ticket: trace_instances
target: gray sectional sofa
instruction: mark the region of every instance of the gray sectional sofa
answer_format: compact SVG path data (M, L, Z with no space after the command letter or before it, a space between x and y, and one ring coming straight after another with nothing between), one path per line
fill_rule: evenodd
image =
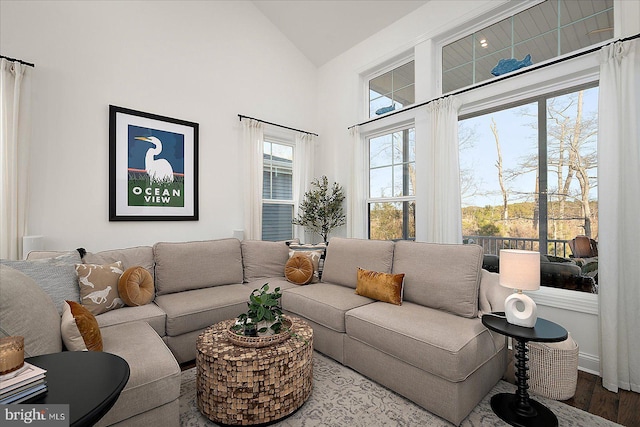
M245 310L249 294L266 283L283 290L282 305L285 312L306 319L314 330L314 348L408 398L432 412L456 424L460 423L502 376L507 366L505 338L490 331L481 324L480 313L501 310L508 290L499 286L498 275L482 270L482 249L474 245L441 245L401 241L397 242L333 238L328 246L321 282L303 286L293 285L284 278L284 269L290 250L284 242L240 241L233 239L194 242L166 243L85 254L83 263L101 264L122 261L124 268L141 265L154 275L156 296L153 302L144 306L119 308L96 316L103 336L104 350L124 357L132 367L130 380L112 410L101 420L100 425L178 425L180 371L178 363L194 360L196 353L195 342L198 335L210 325L236 316ZM397 306L355 294L358 267L379 272L405 274L403 304ZM62 351L59 333L52 346L27 347L31 355ZM2 281L26 282L24 278L2 266ZM30 254L30 259L53 254ZM11 298L22 298L16 292Z

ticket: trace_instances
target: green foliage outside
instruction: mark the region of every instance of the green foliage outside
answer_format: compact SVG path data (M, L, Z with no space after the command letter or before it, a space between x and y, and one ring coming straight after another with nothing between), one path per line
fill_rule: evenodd
M345 197L342 186L336 183L329 185L326 175L320 178L317 178L311 183L314 188L308 191L304 194L304 198L299 207L300 212L296 218L292 220L293 225L302 225L309 231L319 234L326 244L329 235L332 230L347 223L343 208L343 204Z
M370 239L379 240L395 240L413 238L415 237L415 202L398 202L376 203L372 204L370 212ZM404 217L403 219L404 208L408 208L408 235L404 237L403 232Z
M472 206L462 208L463 236L491 236L496 237L538 239L539 227L536 211L536 204L533 202L509 203L509 219L502 220L502 206L488 206L482 207ZM561 215L559 202L548 202L548 238L559 240L572 240L575 236L584 234L584 216L581 202L565 202ZM592 228L596 234L598 229L597 213L598 209L596 201L591 203L591 211L595 213L595 219L592 223ZM545 253L554 253L555 250L551 242Z

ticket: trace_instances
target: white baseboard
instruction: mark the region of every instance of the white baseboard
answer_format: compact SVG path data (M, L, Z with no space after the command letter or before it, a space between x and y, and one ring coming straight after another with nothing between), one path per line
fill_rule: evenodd
M589 354L579 352L578 357L578 369L595 375L600 376L600 366L599 357Z

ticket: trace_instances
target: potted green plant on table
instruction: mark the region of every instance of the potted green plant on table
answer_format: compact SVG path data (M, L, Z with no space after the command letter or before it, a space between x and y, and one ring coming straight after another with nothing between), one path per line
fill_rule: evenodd
M292 224L304 226L309 231L318 233L327 244L329 233L334 229L347 223L343 208L343 204L345 197L342 186L335 182L330 187L326 175L310 183L316 188L305 192L304 198L299 207L300 212L296 218L292 220Z
M260 336L277 334L281 331L283 324L282 311L280 305L280 299L282 295L279 287L276 287L273 292L269 292L268 282L259 289L255 289L251 294L249 298L247 312L241 313L238 317L236 323L232 328L237 334L242 334L246 336Z

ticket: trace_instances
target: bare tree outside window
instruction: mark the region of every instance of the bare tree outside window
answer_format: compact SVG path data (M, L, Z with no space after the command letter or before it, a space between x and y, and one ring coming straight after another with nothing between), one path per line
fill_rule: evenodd
M597 101L598 87L560 95L553 95L528 104L466 119L460 122L460 145L463 231L464 236L490 236L550 243L541 253L553 253L558 242L565 243L578 235L584 235L597 240L598 230L597 185ZM538 109L542 109L545 119L539 130Z

